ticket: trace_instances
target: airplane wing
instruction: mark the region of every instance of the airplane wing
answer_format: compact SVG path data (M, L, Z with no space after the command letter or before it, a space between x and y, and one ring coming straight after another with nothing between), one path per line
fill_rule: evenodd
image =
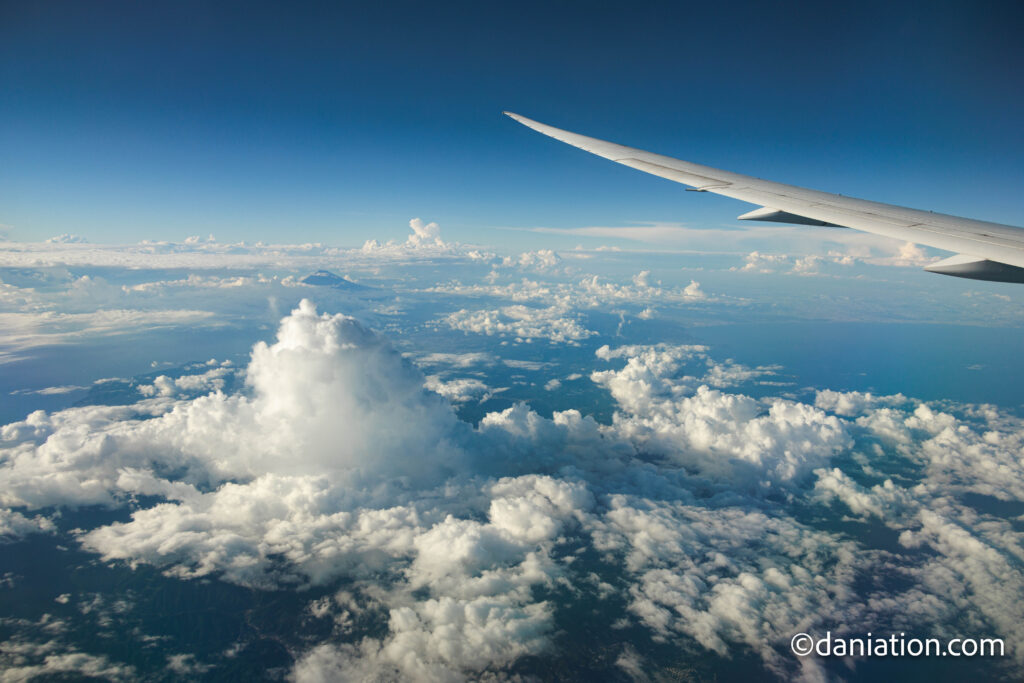
M1016 227L924 211L848 197L765 180L675 159L555 128L510 112L503 112L513 119L543 134L626 166L687 185L696 191L716 193L762 207L741 215L738 219L851 228L954 252L958 255L927 266L927 271L975 279L1024 283L1024 229Z

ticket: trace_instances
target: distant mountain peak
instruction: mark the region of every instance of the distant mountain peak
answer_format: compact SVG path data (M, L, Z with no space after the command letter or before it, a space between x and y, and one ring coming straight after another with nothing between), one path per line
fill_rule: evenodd
M329 271L321 269L302 278L300 282L310 285L332 287L337 289L350 290L356 290L367 289L367 287L360 285L345 278Z

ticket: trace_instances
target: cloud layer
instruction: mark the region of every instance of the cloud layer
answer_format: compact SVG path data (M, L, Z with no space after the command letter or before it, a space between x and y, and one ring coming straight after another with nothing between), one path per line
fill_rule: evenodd
M706 347L663 344L598 348L590 378L613 402L614 416L603 424L573 408L542 415L522 403L485 415L476 427L458 418L449 400L488 390L485 382L428 379L383 337L349 316L321 314L306 300L281 320L275 342L254 345L241 390L225 393L222 381L231 368L201 367L186 377L156 381L134 403L34 413L0 431L0 530L9 538L56 531L48 515L90 505L133 509L129 518L74 532L73 540L105 561L154 566L172 577L214 579L265 590L292 590L316 623L329 624L331 635L303 648L290 674L300 682L338 679L448 681L515 675L522 661L553 656L575 634L563 614L588 609L623 670L655 675L660 665L635 649L640 640L723 657L749 651L780 678L827 679L825 664L813 659L797 661L787 654L788 637L797 632L914 628L932 635L970 631L1018 642L1024 635L1024 545L1014 523L987 510L984 500L1024 503L1021 421L988 406L931 405L903 397L820 391L814 404L729 391L774 377L780 369L714 361ZM420 358L462 369L495 363L491 355L447 353ZM45 646L25 641L9 661L25 670L49 662ZM884 546L842 531L850 525L881 525L897 540ZM77 671L117 669L114 662L80 653ZM175 665L192 668L208 664L183 658ZM1024 656L1013 651L1010 666L1024 665Z

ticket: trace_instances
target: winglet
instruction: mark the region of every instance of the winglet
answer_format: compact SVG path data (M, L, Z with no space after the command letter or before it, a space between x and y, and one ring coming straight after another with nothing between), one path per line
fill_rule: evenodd
M502 113L523 125L548 136L578 147L581 145L571 141L567 138L578 138L588 140L592 139L587 137L547 125L510 111L503 111Z

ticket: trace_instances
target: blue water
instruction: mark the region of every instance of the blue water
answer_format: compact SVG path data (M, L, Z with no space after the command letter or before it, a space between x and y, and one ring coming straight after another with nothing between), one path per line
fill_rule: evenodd
M845 391L868 391L880 394L900 393L925 400L951 399L959 402L991 403L1018 414L1024 409L1024 360L1020 357L1024 329L931 324L891 323L780 322L776 323L728 324L690 329L693 339L711 346L712 355L717 358L731 357L748 365L780 364L797 385Z

